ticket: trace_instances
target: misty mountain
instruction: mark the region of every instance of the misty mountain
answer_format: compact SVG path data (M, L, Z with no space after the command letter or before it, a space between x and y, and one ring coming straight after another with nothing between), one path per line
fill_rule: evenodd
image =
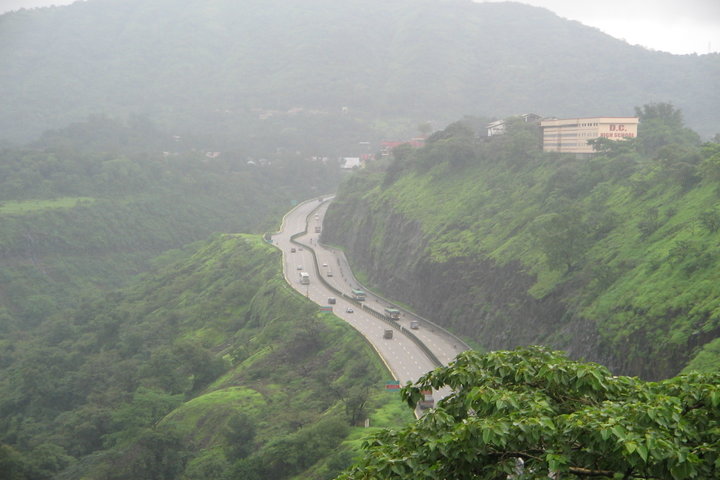
M0 114L0 139L23 142L50 128L57 128L95 113L114 116L143 115L180 134L191 131L218 147L242 145L249 149L282 146L309 151L323 144L326 150L361 140L376 140L387 134L412 134L419 122L431 121L436 126L464 115L503 116L530 111L546 116L631 115L635 106L651 102L671 102L683 111L689 126L707 137L720 131L720 121L715 114L720 104L716 78L720 78L720 54L678 56L633 46L541 8L512 3L478 4L463 0L366 0L285 2L280 0L206 1L133 0L89 0L68 6L15 12L0 16L0 87L5 105Z

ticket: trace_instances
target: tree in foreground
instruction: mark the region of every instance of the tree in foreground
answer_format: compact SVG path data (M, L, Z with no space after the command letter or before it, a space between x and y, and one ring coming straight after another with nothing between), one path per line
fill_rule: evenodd
M571 361L565 355L538 346L483 354L472 351L464 352L450 365L426 374L416 384L403 387L402 396L414 409L424 389L450 388L453 392L419 420L399 430L384 430L365 441L363 458L341 476L338 480L383 479L584 479L703 479L720 478L720 374L690 374L659 382L647 382L631 377L614 376L605 368L596 364Z

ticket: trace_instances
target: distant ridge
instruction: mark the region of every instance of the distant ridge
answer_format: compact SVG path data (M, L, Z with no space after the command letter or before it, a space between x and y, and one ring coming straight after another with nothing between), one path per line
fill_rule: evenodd
M0 140L29 141L47 128L58 128L100 112L112 116L143 115L172 129L212 137L218 145L274 142L297 149L311 149L310 139L325 131L324 139L382 137L393 124L411 127L430 120L436 128L463 115L501 117L529 110L547 116L631 115L634 107L651 102L671 102L684 112L687 124L706 138L720 132L718 80L720 76L720 54L678 56L631 46L590 27L561 18L547 10L516 3L474 3L469 1L407 0L308 0L298 3L269 0L185 2L182 7L168 0L89 0L64 7L14 12L0 16L0 85L5 102L0 114Z

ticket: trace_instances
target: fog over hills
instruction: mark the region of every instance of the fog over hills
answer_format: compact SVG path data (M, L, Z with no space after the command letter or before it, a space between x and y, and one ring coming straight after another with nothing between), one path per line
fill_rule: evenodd
M476 4L469 1L399 0L391 2L375 0L310 0L299 3L270 0L172 2L168 0L93 0L62 7L14 12L0 16L0 87L6 102L0 114L0 139L26 141L48 128L57 128L96 113L118 116L141 114L179 132L193 132L211 139L219 148L230 143L249 145L275 141L284 146L302 149L318 148L322 142L308 140L323 134L327 139L378 139L403 125L410 131L420 122L431 121L436 129L463 115L501 117L530 111L546 116L633 115L633 107L652 102L670 102L683 111L688 125L708 137L720 131L720 122L714 114L720 106L717 80L720 76L720 55L677 56L632 46L594 29L559 17L544 9L513 3ZM270 141L270 130L280 132Z
M578 453L577 472L596 478L717 478L719 403L720 325L720 138L702 144L691 127L707 139L720 132L720 54L676 56L633 46L541 8L514 3L477 3L467 0L86 0L67 6L15 11L0 16L0 480L332 479L358 458L365 436L386 427L418 445L387 469L381 464L394 456L367 456L392 478L459 478L470 464L469 476L517 477L517 459L539 459L551 466L526 465L523 476L569 475L570 451ZM321 242L341 247L365 286L453 331L479 349L496 350L539 343L609 367L569 365L554 354L492 368L503 376L493 379L472 365L448 372L468 395L426 411L419 435L398 430L413 420L413 398L425 398L418 388L398 396L392 370L351 326L290 288L278 265L288 257L258 233L276 229L282 215L299 201L337 191L323 221ZM545 116L631 116L640 105L638 139L626 142L597 139L598 153L589 159L539 149L539 126L508 117L504 135L477 138L489 120L529 112ZM332 157L374 152L379 140L403 140L432 131L421 148L403 146L348 175ZM654 381L687 369L708 372L712 381L659 385L611 376L627 374ZM603 408L575 416L585 397ZM482 405L493 406L504 418L487 420ZM426 471L416 469L428 448L433 464ZM454 448L448 439L467 439L470 453ZM540 442L522 454L514 440ZM610 405L608 392L630 400ZM391 341L403 348L402 329Z

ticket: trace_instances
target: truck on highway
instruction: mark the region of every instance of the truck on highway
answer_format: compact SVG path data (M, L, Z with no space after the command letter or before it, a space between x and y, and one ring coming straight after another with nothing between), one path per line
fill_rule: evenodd
M400 316L400 312L398 309L394 308L386 307L384 310L386 316L392 320L399 320Z
M424 390L420 392L423 396L423 399L418 402L419 409L426 409L434 407L434 399L432 394L432 390Z
M310 282L309 274L306 272L300 272L299 277L300 275L300 283L303 284L309 284Z
M383 338L386 339L392 339L393 337L393 330L391 329L385 329L384 331Z

